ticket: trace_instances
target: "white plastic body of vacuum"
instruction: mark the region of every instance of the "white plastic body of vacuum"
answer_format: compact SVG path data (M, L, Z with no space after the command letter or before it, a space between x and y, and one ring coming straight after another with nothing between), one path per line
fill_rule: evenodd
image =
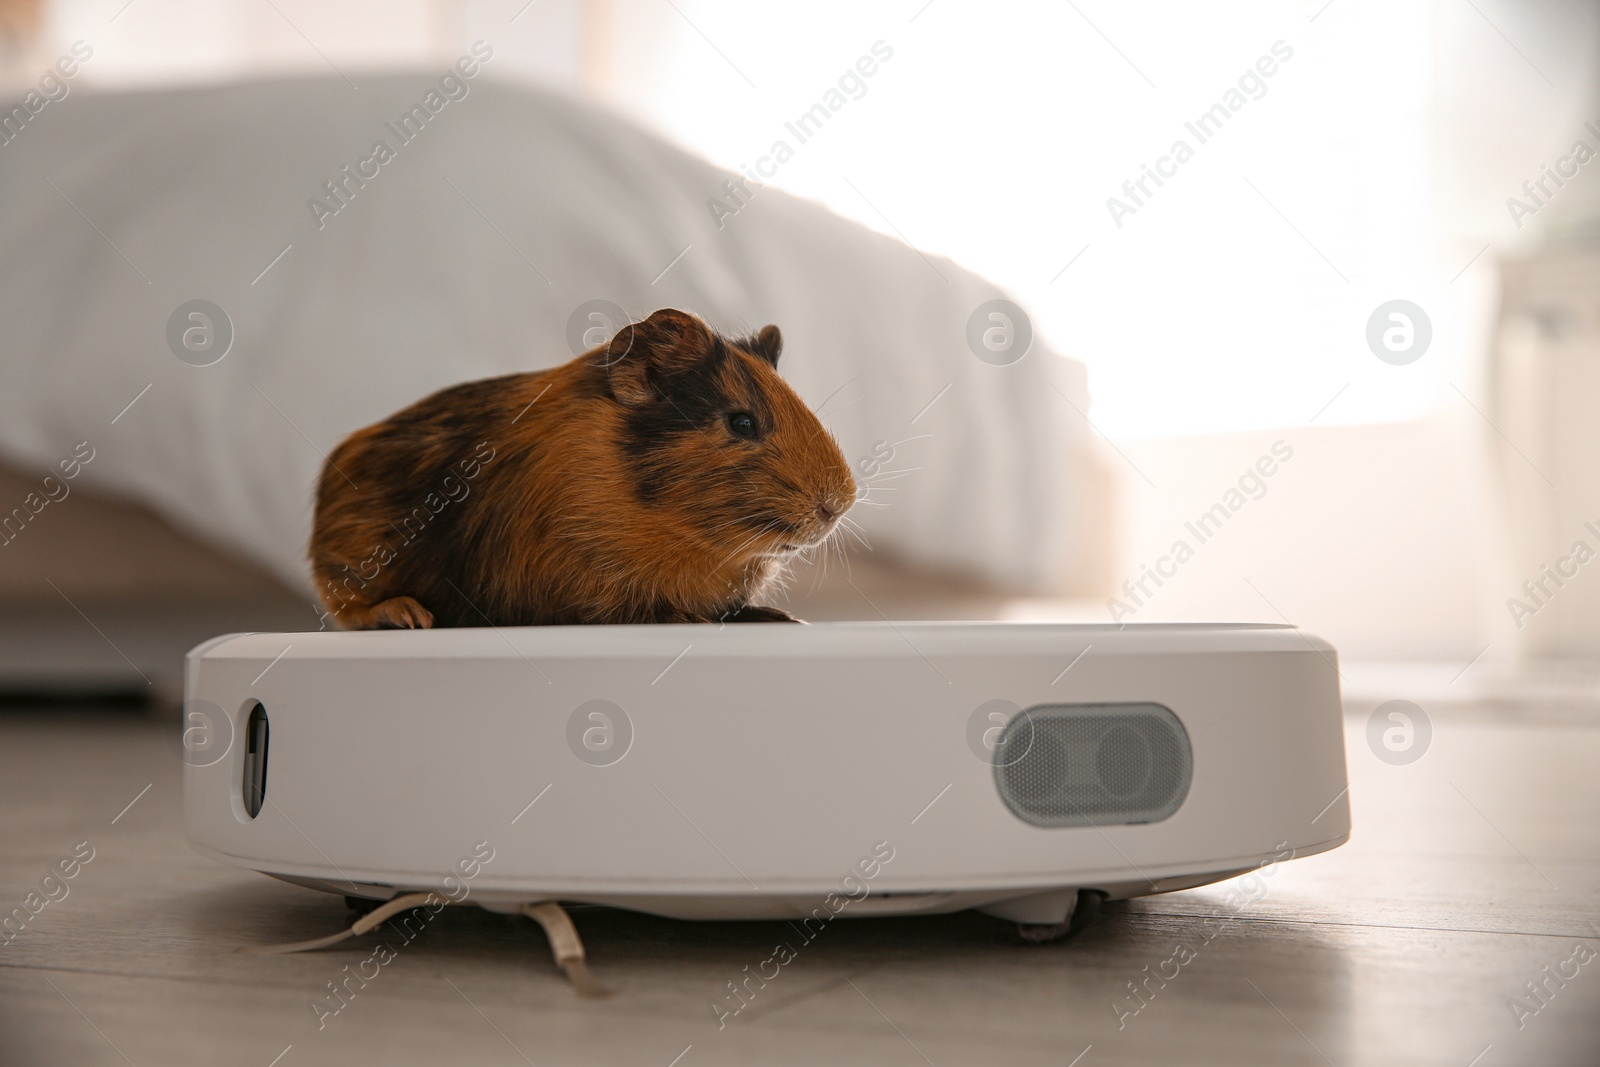
M1336 653L1327 643L1289 627L1221 625L1076 625L977 623L841 623L560 627L227 635L191 651L186 677L185 830L191 846L218 861L331 892L380 900L425 889L504 911L539 901L591 902L686 919L805 918L983 910L1024 924L1064 924L1083 891L1113 899L1192 887L1341 845L1350 829Z

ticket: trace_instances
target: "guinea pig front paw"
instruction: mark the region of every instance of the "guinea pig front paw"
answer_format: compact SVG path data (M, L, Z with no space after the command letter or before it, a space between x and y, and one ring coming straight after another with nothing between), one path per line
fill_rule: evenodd
M370 615L373 627L384 629L424 629L433 627L434 615L409 595L389 599L373 606Z
M720 621L729 622L786 622L803 623L803 621L778 608L752 605L743 605L730 611L721 617Z

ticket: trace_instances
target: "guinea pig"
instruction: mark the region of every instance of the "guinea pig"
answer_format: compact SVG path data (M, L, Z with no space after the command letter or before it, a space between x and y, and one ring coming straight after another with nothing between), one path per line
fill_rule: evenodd
M318 486L310 559L327 618L346 629L447 626L796 620L780 609L755 605L793 553L824 543L856 500L856 484L837 443L776 369L782 346L780 330L769 324L752 337L730 340L684 310L664 309L619 330L609 342L553 369L473 381L442 390L348 437L327 457Z

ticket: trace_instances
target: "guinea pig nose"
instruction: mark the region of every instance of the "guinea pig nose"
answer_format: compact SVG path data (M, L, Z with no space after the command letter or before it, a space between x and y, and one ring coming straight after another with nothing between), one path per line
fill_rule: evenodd
M826 502L817 503L815 511L819 519L824 522L830 522L836 518L841 513L831 508Z

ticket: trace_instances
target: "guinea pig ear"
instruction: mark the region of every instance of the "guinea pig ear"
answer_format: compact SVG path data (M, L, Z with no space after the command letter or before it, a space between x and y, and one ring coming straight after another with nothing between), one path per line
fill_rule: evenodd
M783 342L781 332L777 326L770 324L762 328L750 344L750 350L775 368L781 355Z
M633 406L648 402L660 395L659 380L666 376L691 371L707 358L714 344L709 327L698 317L678 309L660 309L643 321L622 327L609 343L604 358L613 395L622 405Z

